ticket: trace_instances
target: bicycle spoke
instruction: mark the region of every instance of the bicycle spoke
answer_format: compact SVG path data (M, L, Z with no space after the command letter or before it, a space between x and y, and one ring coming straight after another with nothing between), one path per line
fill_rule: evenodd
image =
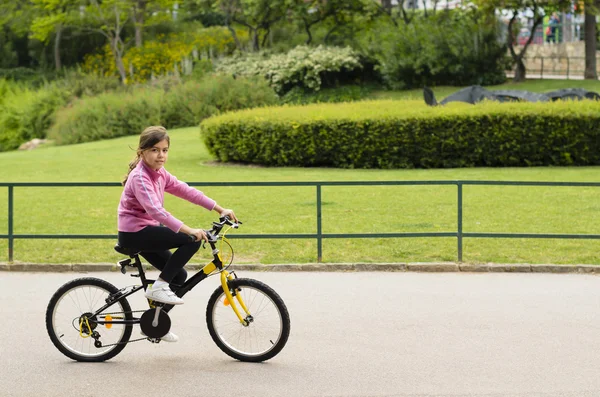
M109 293L101 288L92 285L81 288L75 288L67 292L58 302L54 310L53 319L54 329L59 341L69 350L85 356L91 357L103 354L115 347L105 346L119 341L125 331L126 326L121 324L113 324L111 328L107 328L105 324L96 324L91 320L82 324L85 331L82 338L80 331L79 319L82 314L87 313L93 313L108 296ZM100 334L103 347L99 348L94 346L95 339L91 336L92 330L87 330L87 324ZM124 311L120 303L116 303L120 311ZM69 303L68 307L62 303Z
M231 305L224 306L225 297L223 293L219 298L213 312L213 322L219 338L230 349L244 355L261 355L273 348L274 344L281 337L282 329L282 324L279 312L271 298L261 290L248 286L244 286L237 292L245 303L253 320L245 326L241 324L232 309Z

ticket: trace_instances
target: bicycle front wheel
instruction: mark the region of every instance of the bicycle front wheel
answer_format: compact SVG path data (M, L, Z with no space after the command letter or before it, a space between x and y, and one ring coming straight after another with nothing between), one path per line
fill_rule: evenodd
M265 284L257 280L240 278L228 282L232 294L239 294L249 313L244 311L235 297L235 303L246 323L242 324L232 309L221 286L214 292L209 300L206 315L206 319L209 332L213 340L221 350L231 357L244 362L261 362L272 358L282 350L288 340L290 329L290 321L287 309L282 299L275 291Z
M107 360L113 357L123 350L132 333L132 325L126 324L97 324L96 320L100 321L121 320L132 320L131 307L126 299L122 298L98 314L94 314L107 303L107 297L119 292L115 286L103 280L95 278L81 278L69 282L64 285L54 294L49 303L46 313L46 325L49 336L55 346L68 357L77 361L92 362L98 362Z

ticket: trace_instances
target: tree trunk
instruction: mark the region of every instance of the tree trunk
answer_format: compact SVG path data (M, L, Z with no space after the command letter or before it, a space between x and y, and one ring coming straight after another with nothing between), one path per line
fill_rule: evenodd
M230 32L231 33L235 43L238 50L242 51L242 48L241 43L238 38L236 33L232 26L229 24L227 24L227 27Z
M143 30L145 19L146 5L147 5L145 0L138 0L134 12L134 16L135 22L134 20L135 30L135 44L137 48L142 47L143 43Z
M525 80L526 78L526 68L522 58L518 58L516 61L516 68L514 77L513 81L516 82L521 82Z
M307 19L303 19L305 30L308 36L308 38L305 44L308 45L312 42L313 39L311 31L310 26L306 20Z
M337 17L337 15L334 15L334 18L335 24L326 34L324 38L324 42L325 44L329 44L329 41L332 34L340 27L340 23Z
M252 42L252 50L256 52L257 52L260 50L259 41L259 34L258 29L252 28L249 30L251 31L250 34Z
M516 65L514 80L514 82L520 82L526 80L526 69L524 59L526 52L534 37L534 33L543 20L543 16L537 16L534 21L529 38L519 53L517 54L514 47L515 38L514 38L512 30L513 25L517 17L517 11L515 10L512 17L508 23L507 46L512 58Z
M597 80L598 78L596 68L597 61L596 58L596 16L588 12L589 7L585 7L585 23L584 27L585 35L585 65L584 78Z
M266 48L266 47L267 40L271 40L269 42L272 47L272 40L271 31L270 27L268 27L263 38L261 46L262 48Z
M225 24L228 29L230 32L234 40L236 47L239 51L243 51L241 43L238 38L236 32L232 26L231 25L232 17L231 13L231 9L228 7L224 9L225 17Z
M127 78L122 56L123 51L119 47L119 37L117 36L111 39L111 44L112 50L115 61L116 66L119 73L122 84L127 84Z
M391 13L392 5L392 0L381 0L382 7L389 13Z
M57 71L61 70L62 66L61 58L60 53L60 47L62 34L63 30L63 26L59 24L56 28L56 35L54 45L54 49L55 67Z

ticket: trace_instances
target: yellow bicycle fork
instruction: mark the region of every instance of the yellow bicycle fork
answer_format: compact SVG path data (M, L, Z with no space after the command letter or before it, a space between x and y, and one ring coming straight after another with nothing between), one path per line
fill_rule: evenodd
M224 304L230 306L236 315L242 325L247 326L249 323L242 315L236 304L227 282L232 280L235 278L230 273L225 270L221 270L220 275L222 288L226 296ZM204 274L208 275L217 270L217 266L212 262L204 266L202 270ZM240 294L236 292L235 297L241 307L246 314L247 315L251 315L245 304ZM221 258L220 253L218 255L220 260Z

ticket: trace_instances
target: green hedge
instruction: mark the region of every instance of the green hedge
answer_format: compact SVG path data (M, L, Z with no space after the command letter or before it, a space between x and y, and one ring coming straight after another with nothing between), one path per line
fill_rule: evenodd
M314 92L298 87L293 88L280 98L282 104L299 105L314 103L328 103L349 102L361 100L365 98L369 95L369 88L357 85L348 85L335 88L327 88Z
M55 140L56 144L71 144L112 138L121 136L138 134L149 125L162 125L168 128L187 127L199 124L201 120L210 116L237 109L277 104L278 99L274 92L262 78L236 79L229 76L211 76L200 82L193 81L169 87L166 92L163 88L139 88L130 93L112 93L78 101L68 108L63 109L57 114L56 122L49 133L49 137Z
M454 103L444 107L428 107L421 101L394 101L388 100L337 104L326 104L291 107L267 108L236 112L210 118L201 123L203 138L211 154L221 161L252 163L270 166L318 166L348 168L426 168L526 166L545 166L600 165L600 103L591 101L542 103L485 103L474 105Z

